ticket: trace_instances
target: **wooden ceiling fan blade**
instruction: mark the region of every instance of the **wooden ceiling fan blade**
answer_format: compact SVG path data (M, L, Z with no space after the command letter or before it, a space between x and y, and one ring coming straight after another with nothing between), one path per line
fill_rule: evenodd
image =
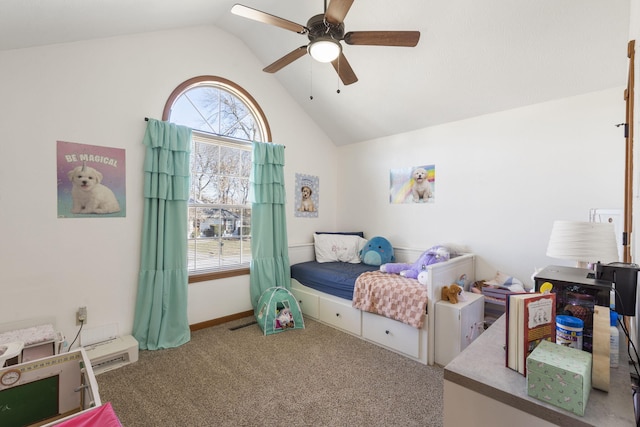
M366 45L389 46L397 46L412 47L416 46L420 38L420 31L357 31L355 32L349 32L344 35L344 42L350 45Z
M340 56L331 62L334 68L338 74L342 82L345 86L352 84L358 81L358 79L349 63L343 53L340 53Z
M264 72L270 73L274 73L298 59L305 55L307 52L307 46L301 46L277 60L263 69Z
M354 0L331 0L329 4L325 13L325 18L329 23L337 25L343 22L345 17L352 5Z
M284 29L302 34L307 34L307 28L301 25L296 23L246 6L238 4L236 4L231 8L231 12L236 15L253 20L267 24L277 26Z

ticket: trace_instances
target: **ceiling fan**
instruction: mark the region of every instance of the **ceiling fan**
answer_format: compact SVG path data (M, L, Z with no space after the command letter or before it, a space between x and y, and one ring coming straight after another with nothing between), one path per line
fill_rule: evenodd
M331 62L344 85L350 85L358 80L342 51L341 40L350 45L402 46L407 47L416 47L420 37L420 31L363 31L345 32L344 19L354 0L331 0L327 7L327 0L324 3L325 13L312 16L308 21L306 26L245 6L238 4L234 5L231 10L233 14L267 24L272 25L307 36L309 40L309 44L295 49L262 70L273 74L308 53L315 59L321 62Z

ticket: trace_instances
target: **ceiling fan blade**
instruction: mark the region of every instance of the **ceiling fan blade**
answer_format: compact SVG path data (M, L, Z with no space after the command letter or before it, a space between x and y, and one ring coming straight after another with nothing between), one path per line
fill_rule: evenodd
M305 55L307 52L307 46L301 46L277 60L263 69L264 72L270 73L274 73L298 59Z
M345 86L352 84L358 81L358 79L346 58L343 53L340 53L340 56L331 63L338 74L342 82Z
M344 42L350 45L367 45L390 46L397 46L412 47L416 46L420 38L420 31L357 31L355 32L349 32L344 35Z
M329 23L334 24L338 24L342 23L350 8L354 0L331 0L329 4L325 13L325 18Z
M280 27L287 30L302 34L306 34L307 30L306 27L296 23L270 14L245 6L236 3L231 9L232 13L239 16L260 22Z

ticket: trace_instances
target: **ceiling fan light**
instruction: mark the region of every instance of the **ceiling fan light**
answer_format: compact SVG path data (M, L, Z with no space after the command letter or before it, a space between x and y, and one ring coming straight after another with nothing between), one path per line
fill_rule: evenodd
M313 59L319 62L325 63L330 62L334 60L340 55L342 48L339 42L333 39L329 38L319 38L310 43L308 49L309 53Z

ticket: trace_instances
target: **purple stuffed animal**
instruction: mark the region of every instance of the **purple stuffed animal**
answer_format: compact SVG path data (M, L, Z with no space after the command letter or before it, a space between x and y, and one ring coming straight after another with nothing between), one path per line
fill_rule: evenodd
M380 266L380 271L393 274L399 274L404 277L416 279L419 273L425 269L429 265L441 262L448 261L450 258L450 253L447 248L439 245L436 245L426 251L419 257L417 261L412 264L402 263L387 263Z

